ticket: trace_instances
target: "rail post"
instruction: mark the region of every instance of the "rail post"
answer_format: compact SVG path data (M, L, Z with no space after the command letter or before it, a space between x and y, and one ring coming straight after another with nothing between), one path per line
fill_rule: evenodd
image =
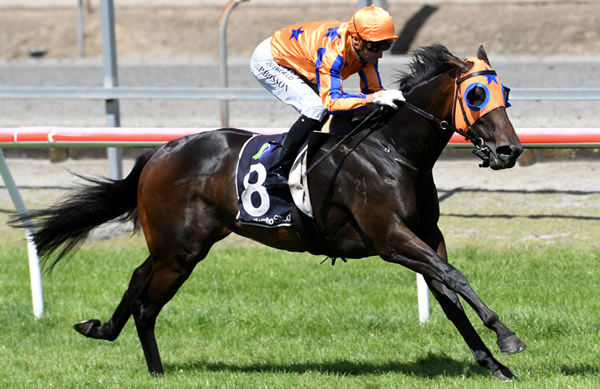
M421 273L417 273L416 278L417 288L418 310L419 320L421 324L425 324L428 321L430 312L429 295L429 290L425 280Z
M27 222L26 232L30 277L30 282L32 294L33 312L36 319L40 318L44 309L44 305L41 272L37 250L32 238L34 229L30 222ZM12 201L18 214L23 215L28 213L28 212L7 164L2 149L0 149L0 172Z
M101 23L104 72L104 88L113 88L118 86L117 60L116 57L116 43L114 23L114 9L113 0L101 0ZM123 174L122 171L122 149L113 147L107 148L107 156L109 164L109 177L112 179L121 179ZM119 101L116 99L107 99L105 102L107 127L120 127Z
M229 17L234 8L242 2L246 2L250 0L230 0L223 9L219 19L219 42L220 64L219 73L220 87L225 88L228 86L227 59L227 26ZM221 127L229 127L229 100L221 100L220 105Z
M85 37L84 26L84 7L83 0L78 0L77 31L77 46L78 58L84 58L84 41Z
M358 9L369 6L374 4L375 5L380 7L384 9L388 9L388 4L387 0L358 0Z

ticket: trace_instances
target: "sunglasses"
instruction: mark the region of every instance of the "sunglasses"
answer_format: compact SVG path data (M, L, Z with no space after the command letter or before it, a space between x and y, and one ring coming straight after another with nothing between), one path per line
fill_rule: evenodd
M363 41L365 44L367 49L372 52L379 52L388 50L392 46L393 42L392 40L385 40L383 41L379 41L375 42L369 41Z
M353 16L352 20L356 33L361 40L365 43L367 50L371 51L372 52L380 52L388 50L392 46L393 42L393 40L373 41L367 41L362 38L358 32L358 28L356 27L356 23Z

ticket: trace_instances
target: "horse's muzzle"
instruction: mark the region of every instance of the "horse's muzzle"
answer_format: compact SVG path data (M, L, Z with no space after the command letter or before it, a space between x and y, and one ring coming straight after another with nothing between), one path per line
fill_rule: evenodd
M518 158L522 154L523 149L521 144L510 144L508 145L503 145L496 147L495 151L489 156L490 160L489 165L492 170L498 170L510 168L514 167Z

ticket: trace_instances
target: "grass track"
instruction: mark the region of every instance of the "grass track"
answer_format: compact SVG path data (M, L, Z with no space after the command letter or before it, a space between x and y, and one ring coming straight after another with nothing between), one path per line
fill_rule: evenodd
M157 336L166 371L163 380L149 377L132 321L128 323L119 339L112 343L87 339L72 331L71 324L87 318L108 319L120 299L134 268L147 256L144 249L117 250L85 248L44 279L46 311L39 322L32 317L25 248L0 249L0 386L15 388L123 387L358 388L474 388L507 387L490 379L486 370L477 366L462 339L433 300L431 320L424 328L418 324L414 272L374 259L320 266L318 257L259 248L220 247L213 250L158 318ZM466 247L451 253L452 262L468 277L477 294L529 345L527 351L511 356L500 355L492 332L484 328L468 306L466 311L491 351L520 378L519 388L562 387L587 388L600 387L600 291L600 264L595 251L561 248L532 251L518 250L480 250Z

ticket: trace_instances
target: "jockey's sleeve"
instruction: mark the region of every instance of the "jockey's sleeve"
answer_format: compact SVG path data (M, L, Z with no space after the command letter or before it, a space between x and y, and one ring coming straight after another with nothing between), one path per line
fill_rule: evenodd
M366 94L370 94L384 89L382 85L381 78L378 69L378 63L374 65L372 64L366 64L364 68L360 71L358 73L360 80L360 84L362 93Z
M367 64L358 71L362 93L354 94L344 92L342 84L342 68L344 64L344 60L342 56L334 52L321 49L317 56L316 66L317 84L324 107L331 112L352 110L362 107L366 105L366 95L383 89L380 76L376 66Z

